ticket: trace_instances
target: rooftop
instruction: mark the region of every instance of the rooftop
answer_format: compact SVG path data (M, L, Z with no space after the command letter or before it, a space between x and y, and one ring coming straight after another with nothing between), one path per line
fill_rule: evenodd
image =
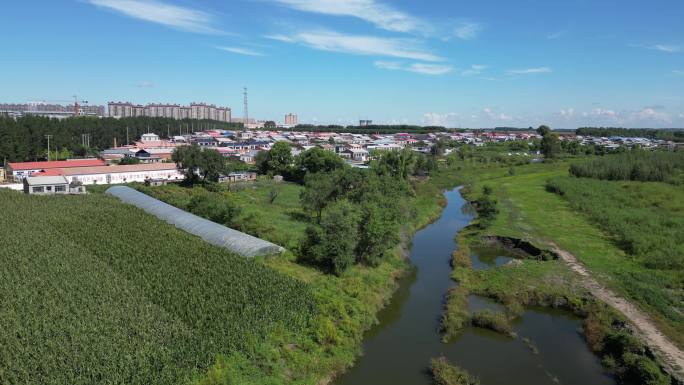
M54 169L52 168L69 168L84 167L103 166L106 164L103 160L97 159L83 159L79 160L55 161L31 162L14 162L8 163L9 167L14 171L27 170Z

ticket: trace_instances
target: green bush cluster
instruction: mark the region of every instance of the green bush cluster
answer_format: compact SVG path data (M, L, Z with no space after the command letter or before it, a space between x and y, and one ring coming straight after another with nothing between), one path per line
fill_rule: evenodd
M577 177L584 177L597 179L614 180L655 181L666 181L684 170L684 151L673 152L632 150L627 152L601 157L587 162L575 163L570 165L570 174Z
M440 357L438 358L433 358L430 363L430 369L433 379L435 385L479 385L480 381L463 369L450 363L445 357Z
M490 310L477 311L470 316L471 325L478 327L488 329L513 337L515 336L510 320L506 314L501 312L497 312Z
M621 269L616 278L629 283L624 287L632 297L650 306L680 328L684 322L682 302L684 287L684 193L680 187L663 183L617 182L567 177L555 177L547 182L547 188L563 196L573 208L581 212L610 236L618 247L626 252L628 259L625 263L636 263L639 269Z
M150 384L180 384L201 373L214 363L218 355L240 352L249 358L268 335L280 330L302 333L312 324L316 311L315 296L306 285L257 263L212 246L157 220L138 209L102 195L51 197L35 197L2 190L0 196L4 209L0 221L3 237L0 260L0 383L82 384L105 383Z
M364 263L368 265L377 265L383 258L386 252L398 244L402 227L411 212L407 200L411 190L408 183L399 176L383 175L373 171L344 168L328 173L309 174L301 195L302 206L312 219L300 247L300 261L317 266L326 271L339 275L354 263Z
M557 177L547 181L547 188L561 195L576 209L586 214L604 230L613 236L617 245L628 254L639 258L643 265L651 269L668 270L684 270L684 202L684 194L679 188L665 184L642 184L638 182L624 182L620 183L587 179L573 179L566 177Z

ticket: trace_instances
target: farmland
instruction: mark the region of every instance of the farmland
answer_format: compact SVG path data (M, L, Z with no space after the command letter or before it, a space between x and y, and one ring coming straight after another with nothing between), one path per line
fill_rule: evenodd
M0 191L4 211L0 223L3 234L3 246L0 250L0 301L3 310L0 317L0 383L89 384L98 382L140 384L177 384L197 378L221 356L249 356L271 336L301 336L311 325L316 312L315 298L306 285L255 262L249 261L207 244L112 198L100 195L65 197L31 197L9 191Z

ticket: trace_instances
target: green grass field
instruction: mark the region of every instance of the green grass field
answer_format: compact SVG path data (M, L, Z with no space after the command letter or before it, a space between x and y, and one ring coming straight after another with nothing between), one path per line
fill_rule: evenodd
M541 245L550 241L575 255L600 281L630 299L654 317L660 328L680 346L684 346L684 327L681 316L666 304L675 304L682 299L681 289L675 290L664 283L681 280L676 271L649 270L637 260L618 247L615 235L602 230L598 223L589 216L575 208L564 198L545 189L548 179L568 176L568 164L564 162L516 167L512 175L504 168L493 168L465 171L471 186L469 197L477 197L483 185L491 185L498 200L499 214L483 232L488 235L500 235L528 239ZM615 207L617 211L623 208Z

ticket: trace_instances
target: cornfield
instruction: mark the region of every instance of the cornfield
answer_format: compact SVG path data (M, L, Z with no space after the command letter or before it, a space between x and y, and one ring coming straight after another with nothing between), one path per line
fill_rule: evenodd
M35 197L8 191L0 191L0 321L0 384L178 384L204 371L218 356L237 351L247 354L270 333L281 328L300 333L309 325L316 309L313 295L305 284L206 243L113 198L99 195L48 197Z

